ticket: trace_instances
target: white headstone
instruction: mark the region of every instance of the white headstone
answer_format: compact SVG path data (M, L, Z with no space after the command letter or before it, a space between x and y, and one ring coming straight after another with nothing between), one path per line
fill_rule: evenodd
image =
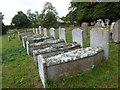
M53 38L54 36L54 39L56 39L55 34L55 29L54 28L50 28L50 34Z
M113 34L113 30L115 23L116 22L112 22L111 25L110 29Z
M73 29L72 32L72 41L77 43L80 44L81 47L83 47L83 30L82 30L78 28L77 29Z
M41 27L40 25L39 28L39 34L42 34Z
M43 28L44 36L47 36L47 29L45 27L44 30Z
M36 34L38 34L38 28L36 28Z
M35 33L35 28L33 28L33 33Z
M65 28L59 28L59 39L63 39L66 43L66 32Z
M92 28L94 29L90 30L90 46L93 47L102 47L104 51L104 56L107 61L109 58L109 33L107 29L105 28Z
M105 25L102 19L101 23L102 27L105 27Z

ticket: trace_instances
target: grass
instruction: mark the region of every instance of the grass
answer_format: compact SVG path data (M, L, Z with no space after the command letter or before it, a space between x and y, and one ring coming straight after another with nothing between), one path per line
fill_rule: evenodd
M3 62L2 75L2 84L3 88L43 88L43 86L39 76L38 69L34 64L32 56L27 56L26 51L22 46L22 42L18 40L17 35L16 33L16 38L11 41L8 41L7 39L8 35L3 35L2 38L2 56ZM117 45L110 40L110 60L108 61L102 60L102 62L99 66L95 67L92 71L87 73L75 75L64 79L61 79L57 82L53 83L49 81L47 82L49 88L117 88L118 86L118 45ZM67 29L66 34L67 32L67 42L72 42L72 39L71 32L73 28L65 28ZM89 35L88 37L84 42L84 47L88 47L90 42L89 41ZM58 38L58 30L55 31L56 35L57 40ZM89 27L89 31L91 28L93 27ZM1 39L1 35L0 37Z

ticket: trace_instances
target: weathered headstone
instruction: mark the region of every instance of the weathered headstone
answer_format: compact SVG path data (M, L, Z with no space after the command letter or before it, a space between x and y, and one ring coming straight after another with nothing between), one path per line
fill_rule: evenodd
M94 29L90 30L90 46L93 47L102 47L104 51L104 56L107 61L109 58L109 33L107 29L105 28L92 28Z
M114 42L119 42L120 44L120 19L116 21L113 29L113 33L112 38Z
M29 42L27 40L26 43L27 54L30 55L29 50Z
M101 20L97 20L97 22L94 27L94 28L98 28L102 27L100 21L101 23Z
M36 34L38 34L38 28L36 28Z
M115 23L116 22L112 22L111 25L110 29L113 34L113 30Z
M100 47L96 48L95 47L93 48L90 47L86 48L77 49L70 51L60 54L49 57L44 58L43 54L38 56L38 60L39 74L44 87L46 87L45 83L48 79L49 80L54 82L60 79L61 78L69 77L69 76L90 71L97 65L100 64L101 61L103 57L103 51Z
M33 28L33 33L35 33L35 28Z
M55 29L54 28L50 28L50 35L54 37L54 39L56 39L55 34Z
M101 23L102 27L105 27L105 24L102 19Z
M78 28L79 29L73 29L72 32L72 41L78 43L82 48L83 46L83 30L82 30Z
M59 39L63 39L66 43L66 32L65 28L59 28Z
M42 34L41 27L40 25L39 28L39 34Z
M44 36L47 36L47 29L45 27L44 30L43 28Z
M11 41L11 36L8 36L8 41Z
M83 31L83 39L86 39L88 36L88 24L84 22L81 24L81 28Z

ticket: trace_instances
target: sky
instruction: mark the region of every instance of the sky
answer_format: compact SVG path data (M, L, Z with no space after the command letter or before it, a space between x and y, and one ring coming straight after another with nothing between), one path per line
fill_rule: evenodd
M26 14L28 9L31 9L32 11L33 12L38 11L40 14L43 9L44 4L47 2L51 2L52 4L56 9L58 13L59 17L66 16L68 12L68 8L70 5L71 0L2 0L0 4L0 12L3 12L1 13L5 16L4 17L3 21L5 25L10 25L12 19L18 11L22 11Z

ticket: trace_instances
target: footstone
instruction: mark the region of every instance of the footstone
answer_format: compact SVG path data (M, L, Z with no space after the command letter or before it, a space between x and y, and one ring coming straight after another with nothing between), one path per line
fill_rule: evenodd
M62 78L69 77L69 76L77 74L86 72L91 71L94 67L95 66L101 62L103 55L103 50L100 48L94 47L96 48L87 47L89 48L82 49L84 48L80 49L76 49L68 52L53 56L46 58L45 58L41 55L38 56L38 60L39 74L44 87L46 87L45 82L47 80L53 81L54 82Z
M94 29L90 30L90 46L93 47L102 47L104 51L104 56L107 61L109 58L109 33L107 29L103 28L92 28Z
M83 47L83 30L82 30L78 28L79 29L73 29L72 32L72 41L77 43L78 44L82 47Z

